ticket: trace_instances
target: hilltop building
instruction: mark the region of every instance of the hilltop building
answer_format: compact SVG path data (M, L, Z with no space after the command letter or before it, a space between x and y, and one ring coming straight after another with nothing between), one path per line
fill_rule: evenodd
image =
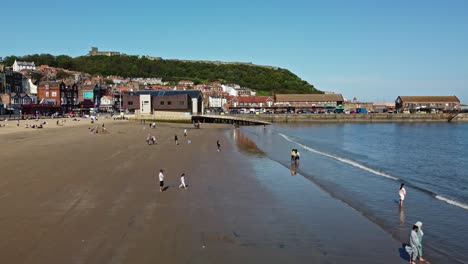
M13 71L20 72L22 70L26 70L24 69L31 70L35 70L36 68L35 63L33 62L28 62L16 61L15 59L13 66L12 65Z
M92 47L88 54L88 56L115 56L124 55L119 52L111 51L99 51L97 47Z

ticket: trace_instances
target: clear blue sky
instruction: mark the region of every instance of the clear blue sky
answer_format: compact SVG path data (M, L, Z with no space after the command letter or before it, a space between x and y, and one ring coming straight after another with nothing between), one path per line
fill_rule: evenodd
M378 101L392 101L399 95L457 95L463 102L468 103L468 1L462 0L433 1L429 0L393 1L358 0L348 1L248 0L225 1L216 0L170 1L145 0L115 1L84 0L76 2L24 0L20 2L5 1L0 4L0 16L2 20L0 44L0 56L40 53L63 54L77 56L86 54L92 45L104 50L120 51L127 54L160 56L166 58L241 61L277 66L288 69L322 90L342 93L348 100L356 96L359 100Z

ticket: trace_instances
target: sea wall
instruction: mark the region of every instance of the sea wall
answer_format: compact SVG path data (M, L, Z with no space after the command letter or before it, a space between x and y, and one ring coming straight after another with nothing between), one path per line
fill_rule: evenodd
M380 114L375 113L371 114L278 114L268 115L264 114L260 115L241 115L248 118L265 121L273 123L302 122L327 122L342 123L365 122L374 122L378 123L385 122L448 122L451 117L453 118L450 122L468 122L468 114L464 113L454 117L453 114Z

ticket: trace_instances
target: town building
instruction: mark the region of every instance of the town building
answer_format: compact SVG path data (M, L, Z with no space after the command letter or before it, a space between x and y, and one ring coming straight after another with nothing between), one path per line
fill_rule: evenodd
M230 108L233 109L240 109L245 108L245 111L253 111L250 109L254 109L254 111L262 109L264 110L273 107L274 102L273 97L267 96L240 96L232 99Z
M88 56L115 56L124 55L119 52L111 51L99 51L97 47L92 47L88 54Z
M75 83L71 85L68 85L63 82L61 82L59 86L60 94L60 104L62 108L62 112L65 113L70 112L77 108L79 105L79 100L78 85Z
M208 104L209 108L222 108L227 101L224 97L213 95L208 97Z
M45 81L40 83L37 89L37 96L39 100L39 104L41 104L59 106L61 105L60 94L60 84L62 83L55 81Z
M325 109L325 108L334 109L339 105L342 105L344 101L342 94L276 94L274 106L277 108L282 108L292 110L294 111L299 110L310 110L318 108Z
M426 112L435 111L449 111L460 110L460 100L455 96L398 96L395 102L395 107L397 112L400 113L417 112L422 111Z
M12 66L13 71L20 72L22 70L26 70L24 69L31 70L35 70L36 68L35 63L33 62L27 62L17 61L15 60L13 65Z
M178 90L184 90L193 89L194 83L193 81L187 80L182 80L178 82L177 87Z
M395 108L395 102L374 102L373 105L373 111L376 113L389 113L394 112Z
M204 110L203 101L203 96L201 92L197 90L142 90L140 91L136 91L124 93L122 96L122 108L131 112L138 110L143 114L150 114L156 111L162 111L181 112L195 114L202 114Z

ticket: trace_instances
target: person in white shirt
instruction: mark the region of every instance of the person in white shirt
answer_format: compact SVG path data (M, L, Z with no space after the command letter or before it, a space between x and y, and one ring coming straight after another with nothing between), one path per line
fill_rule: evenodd
M399 194L399 206L401 207L403 206L403 202L405 198L406 194L406 191L404 187L404 183L402 183L400 187Z
M187 135L187 129L185 127L184 132L184 137L187 137L188 133Z
M180 188L184 187L182 188L187 189L187 187L185 183L185 173L182 173L181 178L180 176L181 185L180 183L179 188Z
M160 190L160 192L162 192L164 187L164 179L163 170L161 169L159 173Z

